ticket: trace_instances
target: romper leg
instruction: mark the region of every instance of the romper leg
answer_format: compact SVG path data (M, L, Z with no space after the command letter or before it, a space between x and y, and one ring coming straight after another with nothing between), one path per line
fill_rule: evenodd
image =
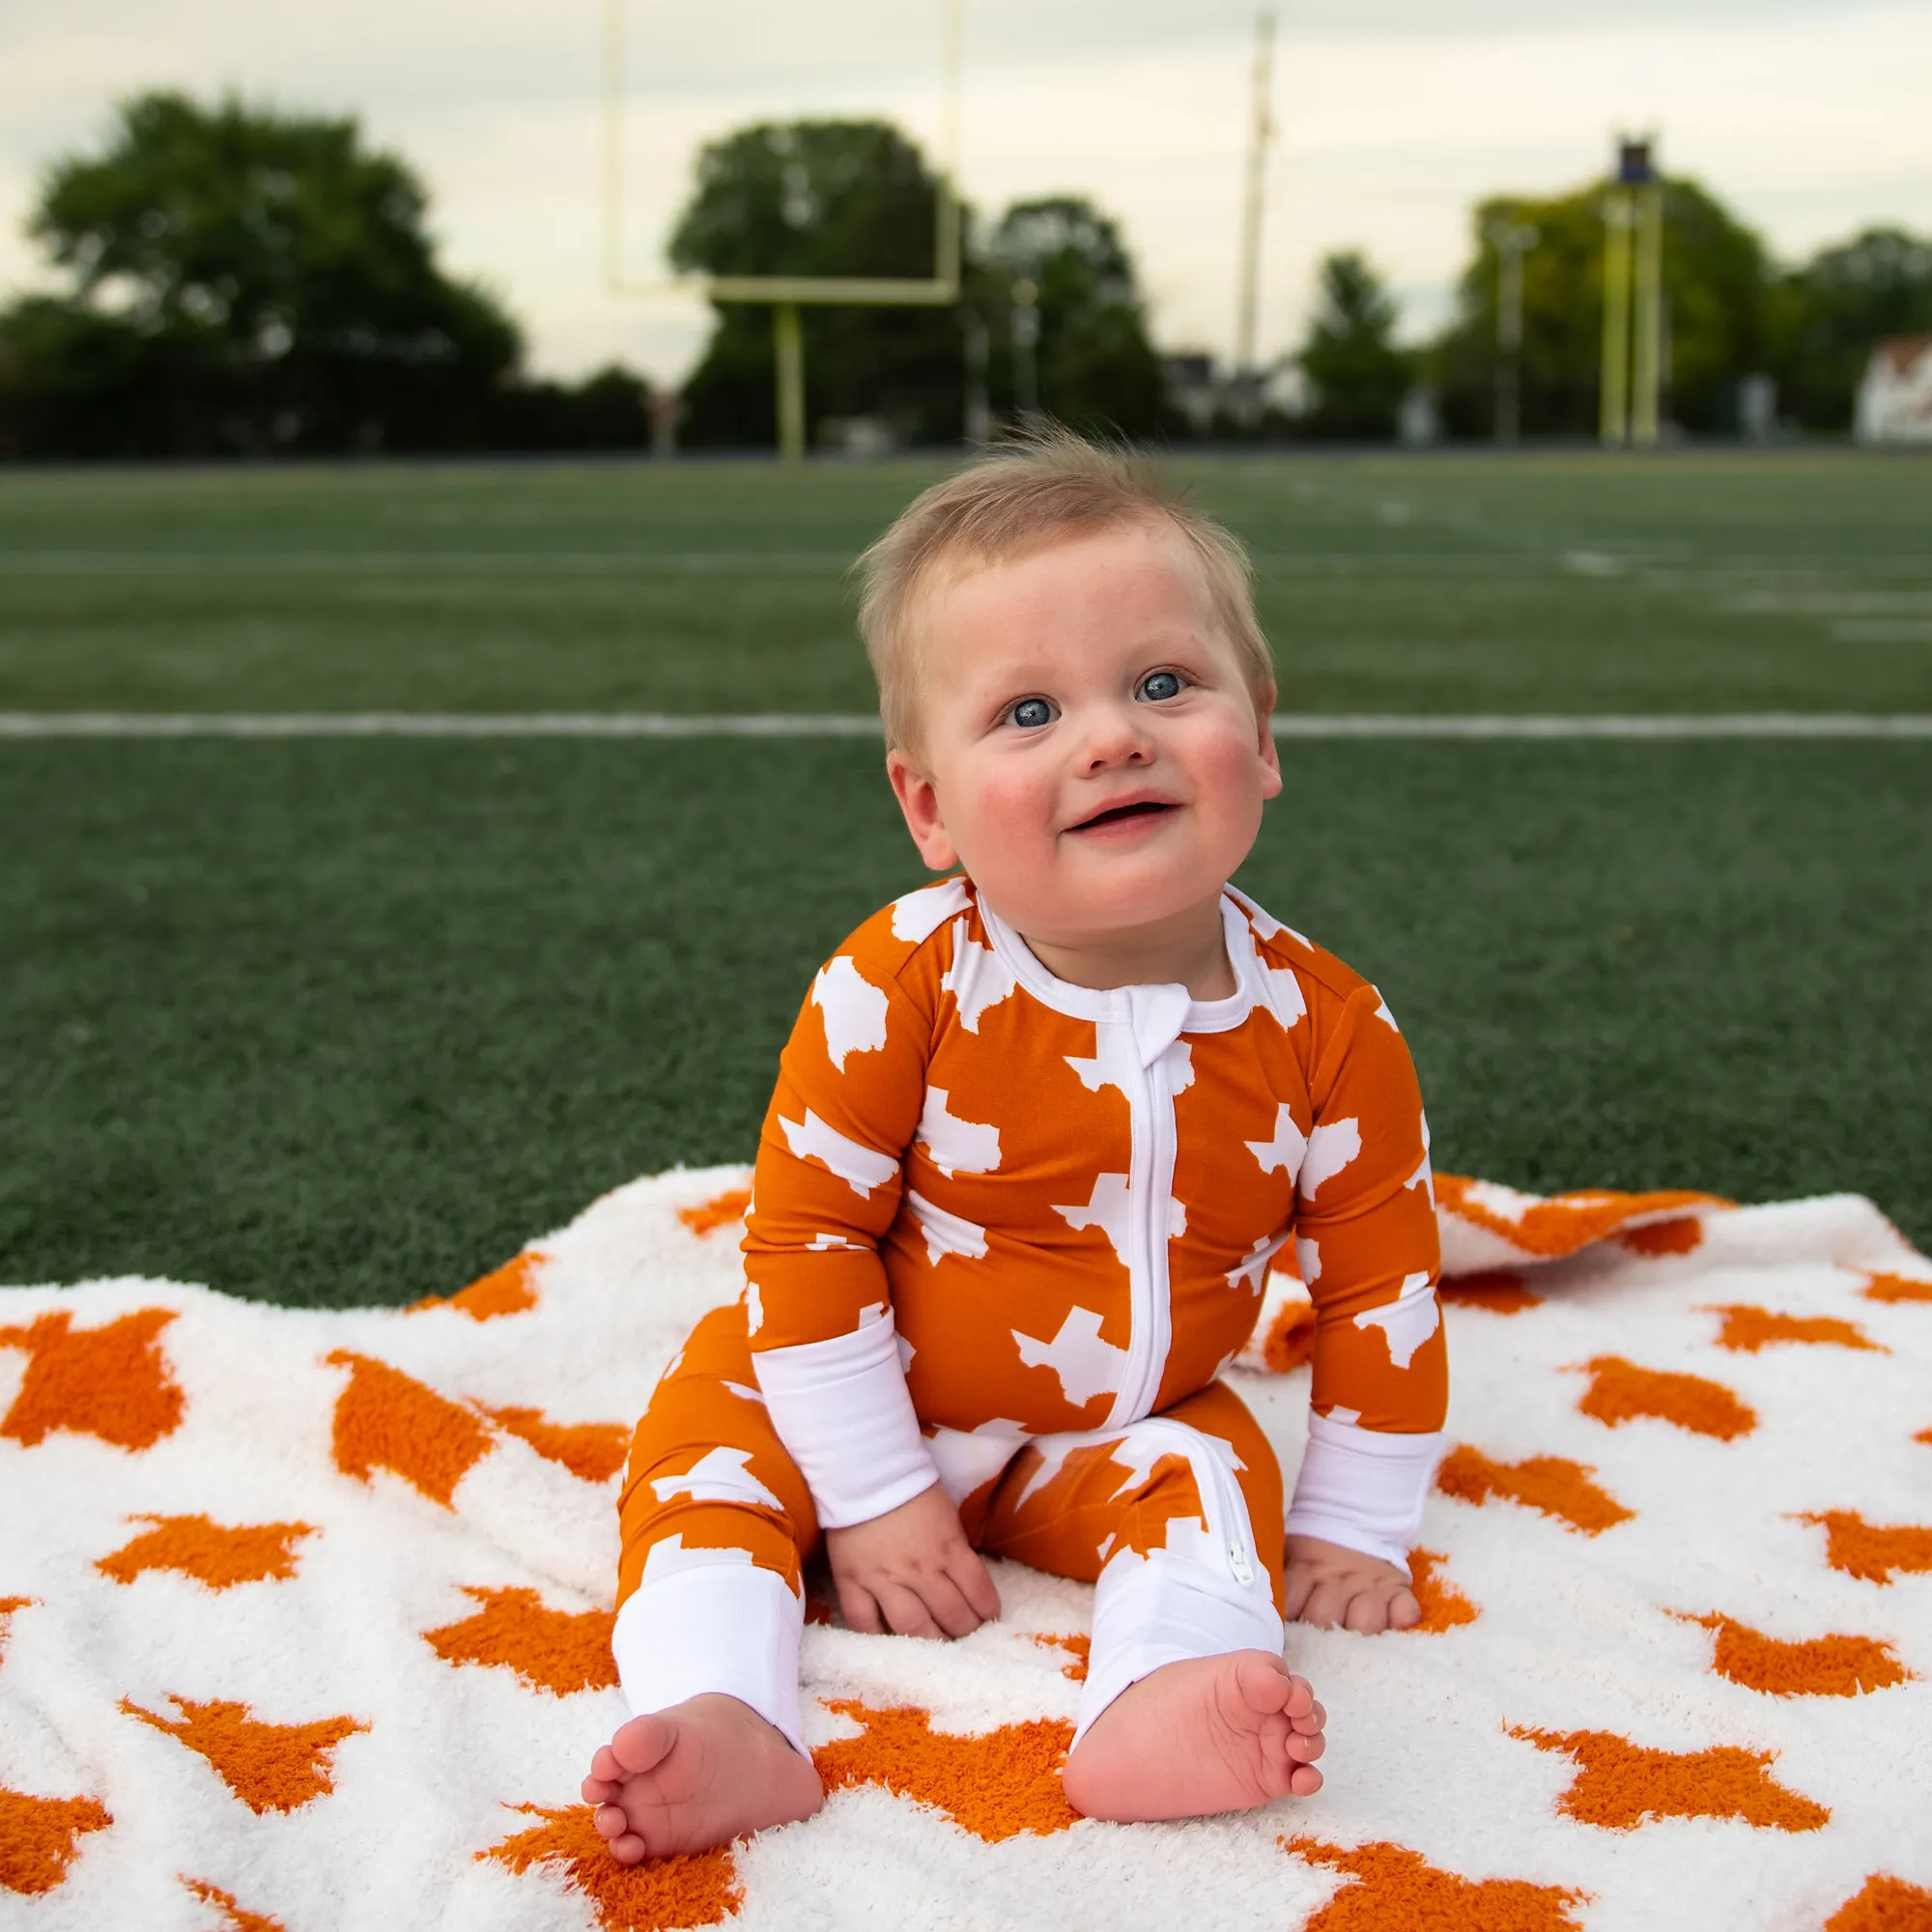
M1038 1437L1019 1454L995 1492L977 1539L980 1547L1062 1576L1096 1580L1093 1638L1074 1743L1122 1690L1168 1662L1250 1649L1282 1653L1282 1487L1278 1463L1261 1429L1232 1390L1217 1382L1164 1412L1119 1430Z
M804 1752L799 1697L799 1647L803 1617L801 1565L818 1542L818 1529L808 1488L776 1435L752 1371L743 1305L716 1309L702 1319L657 1388L634 1436L619 1511L622 1542L613 1651L624 1692L634 1714L659 1710L706 1691L733 1694L765 1718Z

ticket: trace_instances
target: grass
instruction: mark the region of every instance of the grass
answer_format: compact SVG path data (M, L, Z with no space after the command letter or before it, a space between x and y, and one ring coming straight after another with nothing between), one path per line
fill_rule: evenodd
M871 695L852 637L844 566L936 469L916 465L814 467L803 479L751 463L44 473L0 475L0 709L867 710ZM1920 710L1932 702L1932 463L1839 456L1757 459L1472 458L1177 462L1258 554L1261 611L1281 657L1285 703L1314 711Z
M665 1165L749 1158L782 1037L812 969L859 917L922 876L865 745L522 743L14 744L0 757L0 816L37 831L0 868L0 1052L11 1104L0 1118L0 1280L160 1271L295 1303L390 1302L457 1287L614 1183ZM1872 1194L1923 1243L1932 1237L1932 901L1923 863L1932 759L1917 746L1321 744L1293 747L1293 776L1242 882L1378 980L1406 1028L1429 1095L1439 1164L1529 1186L1696 1184L1747 1200L1850 1187Z
M749 1158L780 1043L813 967L867 911L921 876L864 741L0 743L0 1281L162 1271L293 1303L389 1302L457 1286L625 1178L669 1164ZM1377 978L1404 1021L1425 1080L1440 1163L1525 1186L1696 1184L1747 1200L1855 1187L1932 1244L1932 748L1922 743L1291 743L1292 779L1244 877L1269 906ZM931 468L695 465L0 474L0 709L860 710L869 704L841 573ZM1291 704L1333 710L1932 710L1932 464L1840 457L1619 461L1539 457L1220 462L1199 466L1201 494L1253 543Z

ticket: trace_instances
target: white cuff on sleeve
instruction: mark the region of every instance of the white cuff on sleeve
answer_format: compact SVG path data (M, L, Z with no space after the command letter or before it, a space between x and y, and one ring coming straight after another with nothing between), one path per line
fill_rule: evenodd
M838 1528L871 1520L912 1499L939 1480L937 1467L922 1435L897 1351L894 1320L889 1309L852 1333L819 1342L753 1352L751 1361L776 1431L809 1486L821 1528Z
M1408 1551L1419 1533L1428 1487L1446 1441L1442 1433L1398 1434L1374 1431L1319 1414L1310 1414L1309 1441L1285 1523L1287 1533L1316 1537L1381 1558L1406 1571Z

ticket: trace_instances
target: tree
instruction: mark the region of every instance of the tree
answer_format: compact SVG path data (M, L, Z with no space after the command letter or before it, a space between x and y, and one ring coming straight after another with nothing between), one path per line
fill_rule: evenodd
M355 121L282 116L229 99L207 110L178 93L152 93L123 103L104 153L58 160L47 173L29 229L72 282L67 295L19 301L0 319L11 437L28 449L61 443L81 453L168 453L473 445L488 441L495 396L519 362L519 329L489 294L440 273L425 227L427 193L399 157L364 150Z
M1320 268L1320 305L1297 359L1311 390L1310 405L1300 424L1304 433L1319 438L1360 440L1392 439L1404 397L1412 383L1414 358L1393 342L1399 310L1375 270L1358 252L1329 254Z
M1775 292L1772 366L1778 382L1781 407L1805 429L1842 432L1850 426L1857 386L1874 344L1887 336L1932 334L1932 242L1892 227L1867 230L1849 242L1822 250L1809 263L1787 275Z
M673 230L668 251L674 267L715 273L926 278L932 276L939 183L913 143L883 121L755 123L705 147L698 157L696 188ZM812 419L870 415L884 418L905 441L958 438L962 419L962 355L958 318L945 308L854 307L810 304L801 310L808 409ZM721 303L706 354L685 387L681 439L690 444L770 445L777 436L771 305Z
M1012 286L1023 279L1034 284L1037 316L1037 374L1039 408L1081 432L1146 438L1173 428L1159 359L1150 340L1133 265L1117 223L1084 198L1062 196L1016 203L1009 208L985 242L977 298L986 322L1009 345L1006 382L996 393L1010 410L1018 404L1016 375L1012 365Z
M1493 426L1498 260L1492 237L1500 222L1534 226L1538 240L1524 256L1520 384L1522 427L1530 435L1595 436L1598 427L1603 325L1604 200L1608 184L1598 182L1553 199L1497 197L1479 204L1473 214L1474 256L1459 284L1458 318L1433 351L1428 361L1452 433L1488 435ZM1769 350L1766 253L1758 238L1693 181L1674 178L1663 183L1662 282L1666 315L1666 414L1685 429L1708 431L1730 426L1737 378L1765 369Z
M1148 339L1130 259L1115 223L1085 201L1065 198L1017 204L981 242L970 218L959 308L802 306L808 411L812 419L867 416L883 419L901 442L956 441L964 430L965 331L975 318L995 347L989 371L995 408L1010 414L1017 402L1011 356L1012 284L1024 275L1037 286L1039 402L1046 410L1084 426L1144 436L1166 426L1158 361ZM940 183L912 141L879 121L756 123L707 146L700 155L696 190L673 231L668 251L675 266L716 273L929 277ZM682 438L693 444L770 445L775 438L773 322L770 305L720 303L707 353L686 386Z

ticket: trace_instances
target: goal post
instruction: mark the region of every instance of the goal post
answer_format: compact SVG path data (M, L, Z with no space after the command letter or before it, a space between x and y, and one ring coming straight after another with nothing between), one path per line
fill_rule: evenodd
M624 255L626 0L605 0L603 171L604 242L608 290L618 298L696 296L713 302L770 305L773 309L779 449L787 462L803 460L806 423L802 333L798 312L801 305L945 307L959 301L962 278L962 214L956 186L960 128L963 38L962 0L937 0L941 37L941 152L938 157L932 274L926 277L865 277L686 273L639 279L625 272Z

